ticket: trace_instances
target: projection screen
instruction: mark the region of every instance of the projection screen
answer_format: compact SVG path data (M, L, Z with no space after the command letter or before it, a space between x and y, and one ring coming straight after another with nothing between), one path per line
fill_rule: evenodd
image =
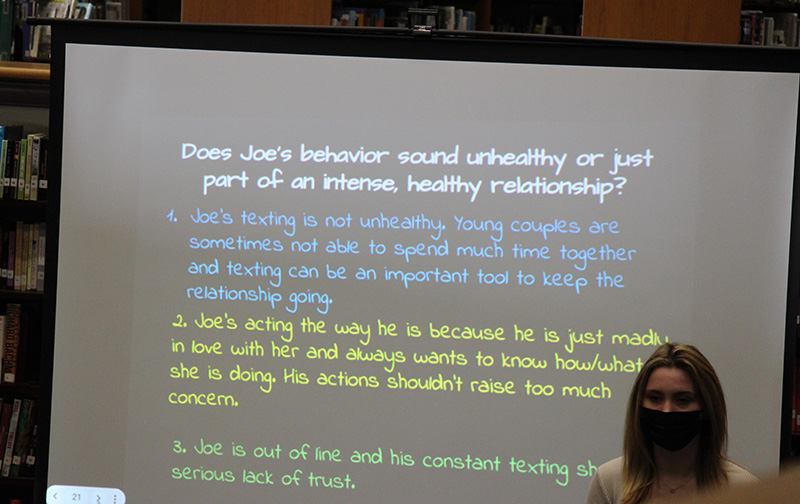
M54 77L63 87L54 93L53 133L62 175L48 229L57 230L57 265L47 265L53 309L53 377L47 485L117 488L129 502L318 502L333 503L503 502L582 503L597 465L620 455L626 399L640 366L661 342L676 341L697 345L714 365L726 390L730 429L729 456L761 477L774 474L779 465L787 327L796 315L796 281L789 274L799 89L797 63L777 70L741 49L517 37L412 37L404 32L311 30L281 28L120 25L113 29L66 23L54 25Z

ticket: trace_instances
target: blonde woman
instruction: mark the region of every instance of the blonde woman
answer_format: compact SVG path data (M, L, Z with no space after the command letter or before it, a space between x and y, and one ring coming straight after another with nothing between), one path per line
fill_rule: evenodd
M601 465L591 483L588 499L588 504L655 504L680 501L704 491L757 481L748 471L726 458L727 434L727 414L724 396L719 380L712 366L702 353L693 346L674 343L667 343L656 350L643 366L635 381L628 401L623 448L623 456Z

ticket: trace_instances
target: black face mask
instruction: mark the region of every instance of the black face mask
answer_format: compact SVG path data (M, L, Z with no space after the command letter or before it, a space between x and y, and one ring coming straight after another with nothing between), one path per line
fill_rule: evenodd
M669 451L678 451L685 447L701 432L702 424L701 411L679 412L671 412L667 413L646 408L641 408L640 417L643 432L647 440Z

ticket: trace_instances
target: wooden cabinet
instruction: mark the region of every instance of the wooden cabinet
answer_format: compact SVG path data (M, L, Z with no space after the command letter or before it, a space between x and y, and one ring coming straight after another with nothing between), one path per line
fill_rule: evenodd
M591 37L712 43L736 44L738 40L741 0L709 0L701 2L690 0L672 0L668 2L657 0L584 0L583 17L583 35Z
M330 24L331 12L331 0L230 0L223 2L212 0L183 0L181 18L182 22L205 23L269 24L302 25L325 25Z

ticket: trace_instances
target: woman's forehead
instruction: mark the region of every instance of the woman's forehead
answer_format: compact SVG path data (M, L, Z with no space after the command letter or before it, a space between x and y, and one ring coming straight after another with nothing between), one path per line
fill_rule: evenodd
M695 392L695 387L688 373L681 369L674 367L660 367L652 371L645 387L646 390L656 390L664 392Z

